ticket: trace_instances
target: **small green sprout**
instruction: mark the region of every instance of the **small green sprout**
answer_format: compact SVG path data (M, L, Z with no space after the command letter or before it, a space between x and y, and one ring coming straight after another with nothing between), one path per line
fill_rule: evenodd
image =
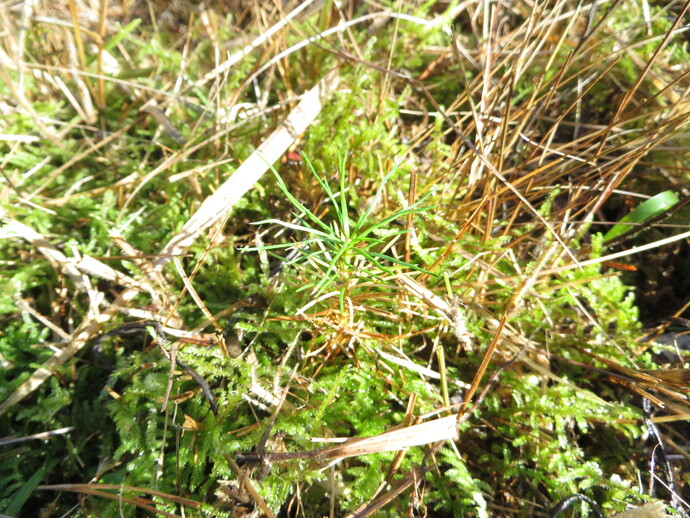
M425 272L422 268L398 259L388 252L396 240L408 231L403 228L395 228L396 221L403 221L410 214L428 211L431 207L423 207L424 197L412 206L397 211L379 220L373 220L373 214L386 184L399 170L399 162L384 178L366 210L361 213L356 221L351 221L348 215L348 188L346 181L345 156L341 155L339 161L339 192L335 193L325 179L316 172L311 162L305 156L305 161L309 169L326 194L333 210L335 221L326 223L292 195L282 177L272 168L280 189L296 210L295 223L274 219L262 220L255 224L276 224L301 233L307 237L295 242L246 248L247 251L269 250L292 248L299 251L299 258L310 263L318 271L313 280L299 290L311 289L314 296L318 296L335 284L341 284L341 299L346 288L352 286L347 280L362 278L373 278L380 281L383 274L390 276L395 276L393 264L404 268Z

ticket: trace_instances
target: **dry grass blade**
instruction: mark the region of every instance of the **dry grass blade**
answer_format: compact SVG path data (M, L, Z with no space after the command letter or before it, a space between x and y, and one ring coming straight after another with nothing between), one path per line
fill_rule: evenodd
M457 418L452 416L435 419L428 422L390 431L371 437L347 439L343 444L327 448L302 452L257 452L237 455L239 460L250 462L264 459L270 462L277 462L301 459L306 459L319 461L334 459L334 460L389 451L397 451L416 446L431 444L448 440L455 440L459 436L456 427Z
M269 168L284 154L299 135L305 131L318 115L323 105L338 86L338 73L337 69L325 75L317 85L303 95L302 99L278 129L269 137L262 144L214 194L210 196L186 223L182 230L165 245L161 252L162 256L155 264L157 268L162 268L169 260L168 255L179 254L192 244L201 232L223 217L227 217L231 208L246 192L252 188Z
M32 440L44 440L48 438L53 436L66 434L72 431L74 427L66 427L64 428L58 429L23 437L11 438L6 438L0 439L0 446L19 443Z
M5 224L2 230L2 238L7 239L15 237L20 237L24 239L40 251L57 271L63 272L70 277L72 281L79 290L86 292L88 288L82 275L70 259L54 246L41 234L21 223L5 217L4 211L0 213Z
M393 488L385 494L378 498L372 502L365 504L346 518L365 518L382 509L411 486L418 484L422 481L425 474L433 469L433 465L428 467L418 468L407 474L404 479L395 483Z
M234 54L221 64L216 67L198 80L195 86L199 87L227 73L234 66L256 48L262 45L272 37L278 33L291 23L294 19L304 12L315 0L307 0L300 2L298 6L285 16L281 18L279 22L275 24L269 29L263 32L249 44L244 47L238 52Z
M195 508L200 508L199 502L190 499L177 496L158 491L142 488L109 484L58 484L56 485L50 485L40 486L36 489L48 491L64 491L75 492L128 503L157 515L164 516L171 518L182 518L182 515L165 512L151 505L151 500L140 497L124 497L120 494L111 492L112 491L129 491L143 493L163 498L168 501L175 502L188 507Z
M275 518L274 514L254 486L244 470L236 464L234 460L227 454L225 457L237 476L241 482L243 487L268 518Z

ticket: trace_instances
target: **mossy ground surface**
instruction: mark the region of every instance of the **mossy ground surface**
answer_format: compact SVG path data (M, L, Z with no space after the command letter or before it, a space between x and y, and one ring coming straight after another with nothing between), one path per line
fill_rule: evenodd
M326 2L316 4L245 2L199 3L30 3L0 6L0 148L3 227L0 236L0 466L0 514L12 516L546 516L569 495L585 495L607 516L659 499L674 513L688 512L688 381L680 345L656 345L646 327L677 337L687 323L687 251L688 47L681 4L646 2L378 2ZM309 458L255 465L241 462L247 452L306 452L326 446L313 438L377 436L401 425L456 414L461 417L456 440L327 461ZM601 236L646 197L671 189L682 201L662 213L631 222L633 231L606 242ZM214 194L242 175L254 179L228 207L206 209ZM299 103L315 86L324 88L313 120L296 118ZM587 516L594 504L577 501L560 515ZM175 248L169 245L186 231L193 237ZM189 231L201 213L209 222ZM289 143L270 140L283 129Z

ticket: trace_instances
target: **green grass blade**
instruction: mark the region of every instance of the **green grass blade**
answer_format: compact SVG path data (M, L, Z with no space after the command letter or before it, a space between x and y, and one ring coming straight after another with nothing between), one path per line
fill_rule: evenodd
M338 165L340 184L340 218L344 236L350 236L350 227L345 194L346 190L345 179L346 174L345 173L346 169L345 165L346 159L346 154L341 155L339 152L339 165Z
M326 194L328 198L336 213L336 218L342 223L343 218L343 214L340 209L334 194L328 183L318 174L312 164L309 160L308 157L304 156L305 161L307 164L310 171L322 188Z
M323 240L317 239L308 239L304 240L295 242L284 243L272 245L264 245L253 247L238 247L237 249L243 252L251 252L265 250L283 249L297 247L304 245L308 245L312 243L320 242Z
M330 228L326 225L290 193L287 186L282 178L272 166L271 169L278 183L279 188L285 195L293 206L299 209L299 211L303 213L314 223L323 229L326 233L330 233Z
M434 207L416 207L417 203L411 207L397 212L373 224L357 235L357 239L361 239L363 238L372 232L385 226L398 219L401 219L410 214L428 211ZM400 233L406 232L405 230L401 230Z
M416 265L399 260L394 257L387 255L374 252L366 252L375 257L382 259L388 260L406 268L412 269L416 271L430 275L438 278L438 275L426 270L423 268Z
M642 224L662 214L680 201L678 197L672 190L667 190L656 195L640 204L633 210L625 216L605 234L603 239L605 243L614 239L632 230L635 225Z
M397 171L398 164L396 164L391 171L385 176L370 203L366 211L361 214L358 219L355 228L355 233L359 232L360 230L368 219L371 213L377 204L377 200L381 197L383 190L385 186L388 181Z
M18 516L22 508L26 502L34 492L43 478L45 473L45 467L43 466L31 476L29 480L15 493L6 508L4 509L3 514L9 516Z
M121 27L116 34L107 41L104 46L104 50L107 52L111 52L116 46L120 44L125 37L126 37L139 26L142 22L142 18L136 18L131 22L124 27Z

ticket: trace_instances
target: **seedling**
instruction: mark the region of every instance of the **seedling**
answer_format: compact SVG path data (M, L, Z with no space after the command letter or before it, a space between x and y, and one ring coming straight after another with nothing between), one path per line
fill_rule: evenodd
M394 276L396 267L429 273L422 268L399 259L390 251L395 241L407 231L395 226L397 221L403 221L408 215L428 211L431 207L422 206L426 198L421 199L411 206L397 211L378 220L373 218L386 184L400 171L400 162L384 177L374 196L355 222L351 221L348 214L349 203L346 176L346 156L342 154L339 158L339 191L334 193L327 181L317 172L308 158L304 157L305 163L327 196L335 219L329 223L317 217L315 213L292 195L284 180L276 170L272 169L280 189L295 209L295 219L291 222L275 219L262 220L256 224L276 224L304 235L304 239L294 242L246 248L247 251L270 250L291 248L298 256L290 262L306 264L318 271L308 277L319 280L305 284L297 291L310 290L313 297L317 297L335 284L340 286L341 309L344 308L344 296L361 280L382 280L383 275Z

